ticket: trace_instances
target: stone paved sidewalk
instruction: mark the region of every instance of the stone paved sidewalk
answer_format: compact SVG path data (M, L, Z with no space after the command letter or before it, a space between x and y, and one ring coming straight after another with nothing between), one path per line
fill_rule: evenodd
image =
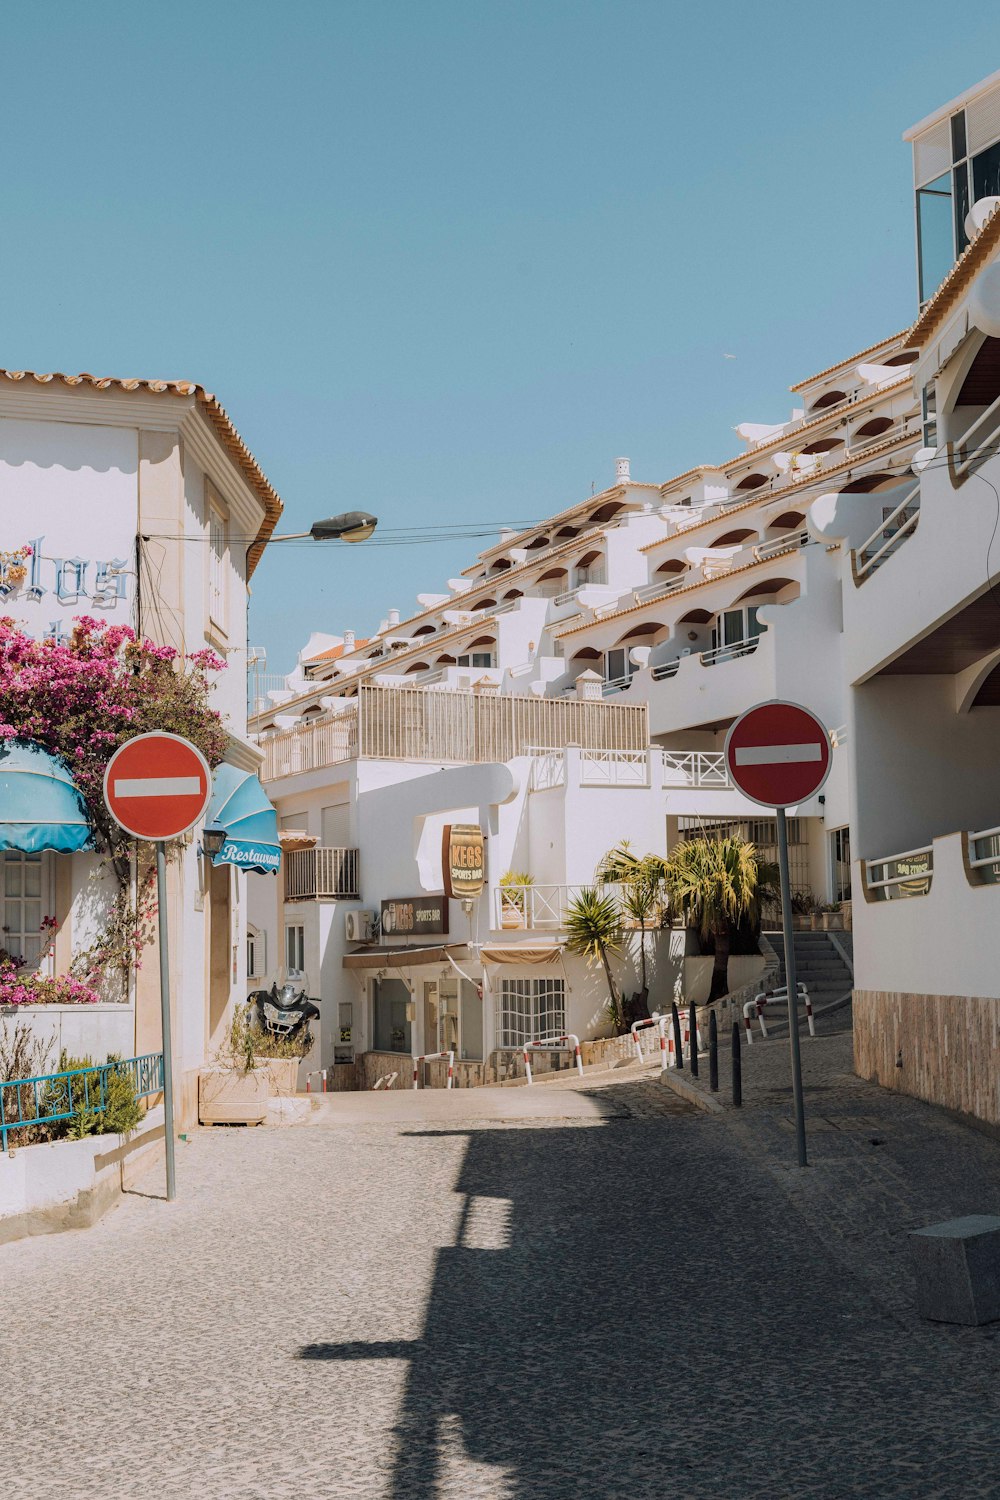
M1000 1140L932 1106L866 1082L854 1075L851 1032L842 1028L814 1038L802 1035L801 1050L809 1167L800 1170L796 1158L788 1035L741 1046L744 1108L731 1107L731 1046L720 1047L720 1091L714 1097L724 1106L726 1127L754 1161L766 1167L785 1195L789 1205L856 1279L897 1319L911 1327L921 1324L914 1310L908 1232L933 1223L971 1213L1000 1214ZM978 1330L940 1327L940 1339L979 1351L996 1378L1000 1371L1000 1323ZM697 1081L686 1070L684 1078L708 1094L708 1058L702 1057Z

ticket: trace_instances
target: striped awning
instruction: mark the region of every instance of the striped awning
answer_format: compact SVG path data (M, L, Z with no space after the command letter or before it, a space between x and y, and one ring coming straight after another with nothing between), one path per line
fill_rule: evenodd
M94 848L93 832L83 799L64 760L32 740L13 739L0 742L0 848L30 853L49 851L64 853Z

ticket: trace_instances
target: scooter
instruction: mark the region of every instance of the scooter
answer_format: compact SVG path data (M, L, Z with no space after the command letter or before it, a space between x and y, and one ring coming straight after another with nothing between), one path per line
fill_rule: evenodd
M249 998L255 1009L258 1022L262 1030L274 1036L289 1040L297 1039L321 1013L318 1005L306 996L307 976L299 970L281 971L269 989L252 992Z

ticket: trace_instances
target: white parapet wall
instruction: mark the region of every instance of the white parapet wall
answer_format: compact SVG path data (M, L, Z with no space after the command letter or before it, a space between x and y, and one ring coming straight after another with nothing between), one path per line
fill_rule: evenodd
M113 1134L23 1146L17 1145L18 1131L8 1136L8 1150L0 1155L0 1244L30 1235L90 1226L117 1200L123 1190L158 1162L163 1150L163 1110L160 1104L146 1115L141 1125L127 1137Z
M75 1058L89 1057L96 1063L103 1063L111 1053L127 1058L134 1055L135 1017L132 1004L115 1004L55 1006L0 1006L0 1028L5 1027L10 1035L19 1022L27 1026L33 1037L50 1045L49 1065L41 1071L57 1072L61 1050Z

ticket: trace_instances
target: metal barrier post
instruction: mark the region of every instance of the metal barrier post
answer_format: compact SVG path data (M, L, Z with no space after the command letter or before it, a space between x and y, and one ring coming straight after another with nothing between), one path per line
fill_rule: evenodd
M709 1069L710 1091L718 1093L719 1087L718 1060L718 1030L715 1009L710 1011L709 1024Z
M738 1022L734 1021L732 1025L732 1102L735 1107L742 1107L742 1067L740 1030Z
M690 1068L692 1077L697 1077L699 1069L698 1060L698 1037L696 1004L692 1001L689 1008L690 1048Z
M167 892L165 844L163 840L156 840L156 873L158 914L158 933L163 1069L164 1130L167 1201L173 1201L176 1195L174 1114L168 937Z
M677 1070L683 1070L683 1049L681 1027L677 1004L672 1001L671 1005L676 1064Z

